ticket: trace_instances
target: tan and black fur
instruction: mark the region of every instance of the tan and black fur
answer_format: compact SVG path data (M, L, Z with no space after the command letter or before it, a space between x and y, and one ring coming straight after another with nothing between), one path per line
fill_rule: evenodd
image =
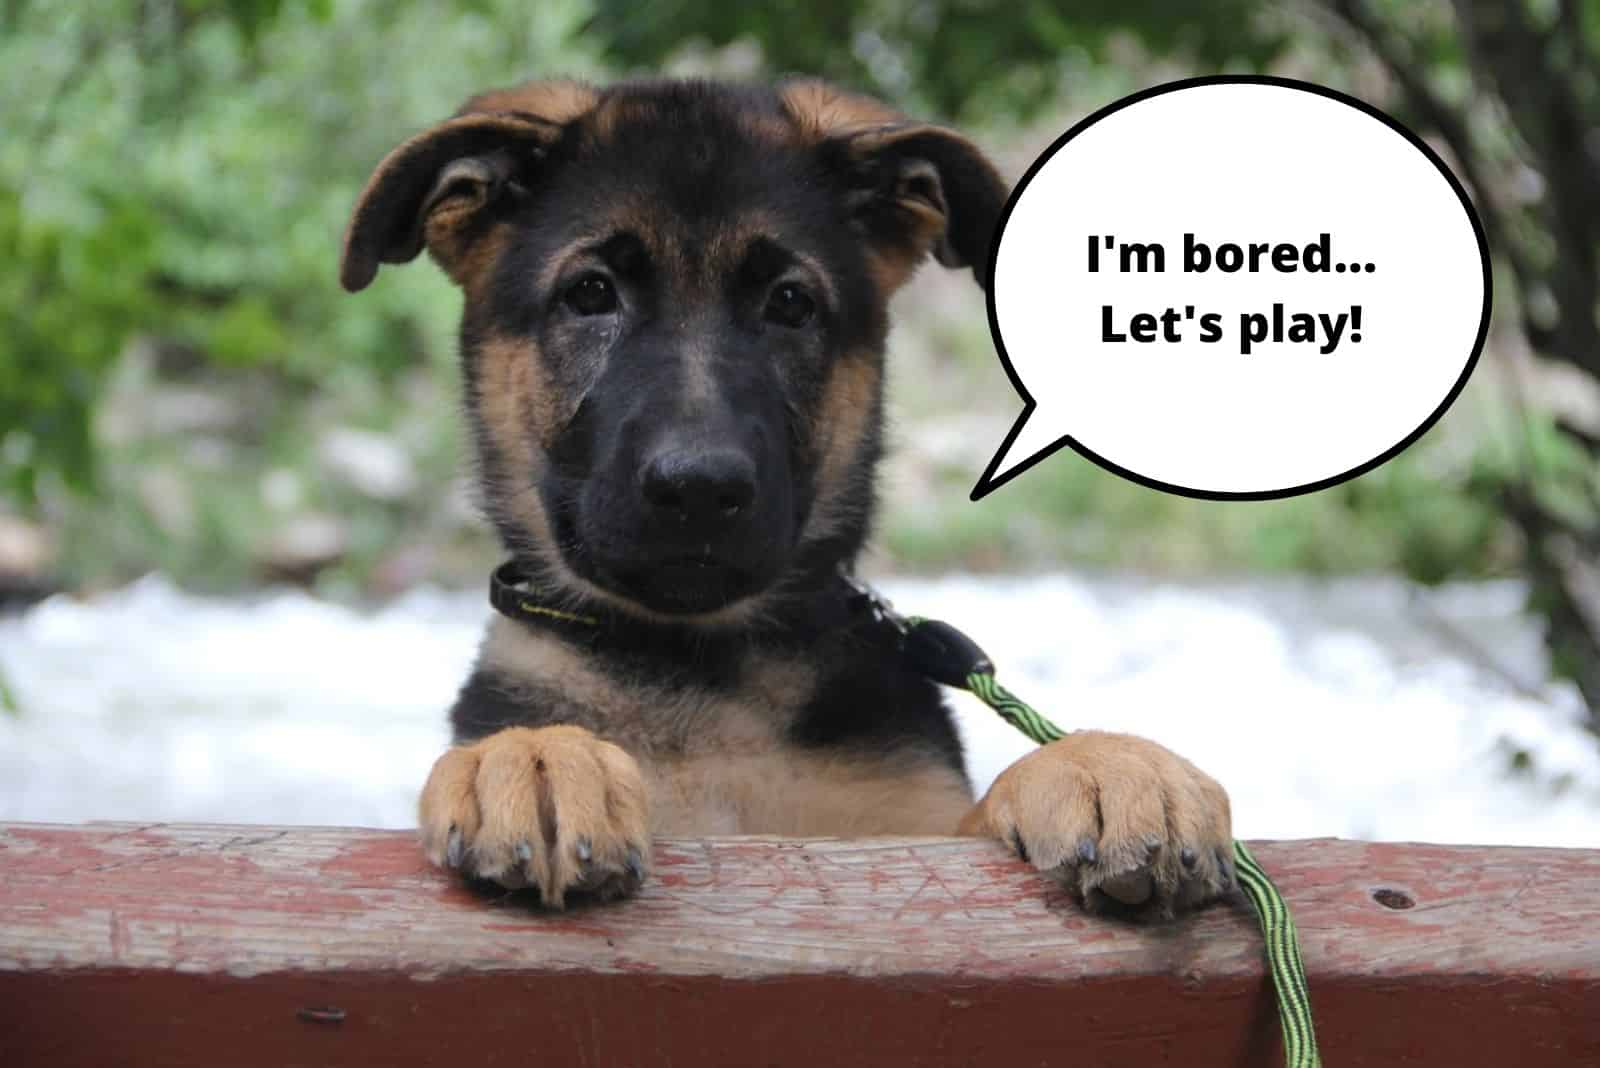
M423 847L433 862L511 887L534 885L552 906L574 893L620 896L646 876L651 834L977 834L997 837L1072 888L1086 905L1161 915L1214 898L1231 882L1229 802L1215 781L1151 741L1084 731L1019 760L974 806L957 736L937 689L860 620L844 579L869 533L881 432L888 299L927 257L982 275L1007 186L966 138L813 80L770 88L668 80L599 88L553 80L480 95L449 120L405 142L381 162L359 199L346 238L341 279L353 291L425 248L465 293L461 336L469 415L486 511L541 604L602 619L593 630L496 617L451 715L457 744L438 760L419 802Z

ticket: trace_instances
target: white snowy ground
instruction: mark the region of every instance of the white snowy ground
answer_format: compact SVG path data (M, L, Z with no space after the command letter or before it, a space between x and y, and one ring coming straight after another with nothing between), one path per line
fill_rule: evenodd
M1234 798L1237 833L1245 837L1317 836L1600 847L1600 746L1577 726L1580 706L1571 688L1546 682L1535 624L1519 613L1520 590L1509 583L1420 591L1395 580L1174 585L1144 580L1050 576L1007 579L893 580L881 585L904 611L949 619L976 637L997 661L1002 681L1066 727L1090 726L1144 733L1185 754L1224 782ZM467 669L488 608L479 594L418 592L367 615L292 592L226 602L193 597L156 578L86 603L59 598L0 621L0 669L24 706L20 717L0 716L0 820L184 820L410 826L416 790L445 741L444 712ZM981 789L1028 744L964 694L957 701L976 785ZM1535 774L1514 779L1507 771L1512 746L1533 755Z

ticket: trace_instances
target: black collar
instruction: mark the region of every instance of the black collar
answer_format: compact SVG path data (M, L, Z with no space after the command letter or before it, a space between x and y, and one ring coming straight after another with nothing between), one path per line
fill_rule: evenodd
M841 569L820 591L804 626L791 623L787 633L798 638L848 630L853 637L881 642L893 648L922 674L942 684L965 688L968 675L975 670L993 672L992 664L976 643L954 627L939 621L901 617L878 592ZM620 652L669 651L673 645L685 643L692 649L696 641L684 638L684 629L645 622L613 613L599 614L588 608L581 612L546 604L532 588L528 571L510 560L491 573L490 604L503 616L527 624L545 627L565 637L597 649L603 645ZM787 632L781 622L769 632L778 638Z
M514 561L507 561L492 572L490 579L490 603L500 614L515 620L544 624L555 627L586 631L596 630L604 627L607 621L599 616L566 611L540 602L528 586L530 575Z
M490 604L502 615L525 625L543 628L566 640L611 653L672 656L688 654L698 659L713 653L716 646L734 643L808 644L836 632L884 622L881 599L843 574L831 574L812 591L789 599L782 608L753 628L718 632L646 620L590 603L578 607L553 602L540 593L531 571L513 560L499 566L490 577Z

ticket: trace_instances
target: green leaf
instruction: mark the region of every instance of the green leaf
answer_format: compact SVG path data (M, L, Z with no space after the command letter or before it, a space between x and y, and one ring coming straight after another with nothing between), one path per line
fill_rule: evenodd
M0 669L0 712L14 718L20 718L22 711L21 705L7 681L3 669Z

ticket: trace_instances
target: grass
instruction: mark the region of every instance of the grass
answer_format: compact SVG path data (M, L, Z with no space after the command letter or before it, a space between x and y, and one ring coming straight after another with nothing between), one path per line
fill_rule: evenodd
M1405 456L1355 481L1309 496L1266 502L1216 502L1162 494L1122 480L1066 450L975 505L964 500L973 472L951 470L949 487L929 507L891 511L883 532L888 557L913 570L1046 568L1067 565L1179 574L1253 571L1327 574L1398 570L1426 582L1454 576L1499 574L1509 567L1511 547L1493 510L1429 473L1428 455Z

